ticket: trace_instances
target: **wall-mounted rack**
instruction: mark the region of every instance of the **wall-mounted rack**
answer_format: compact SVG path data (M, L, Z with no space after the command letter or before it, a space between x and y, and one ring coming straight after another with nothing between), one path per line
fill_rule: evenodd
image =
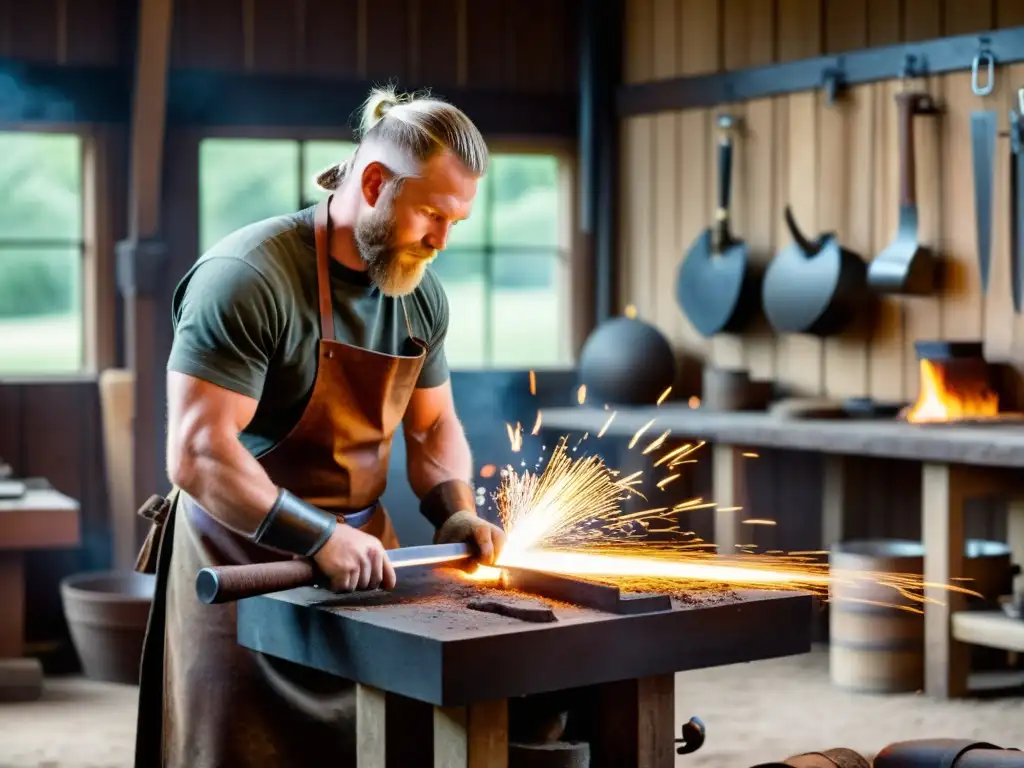
M983 33L950 37L853 51L841 54L698 76L677 78L620 86L615 104L620 118L669 111L706 107L804 91L825 90L832 99L844 87L906 77L920 77L974 69L980 89L991 87L992 67L1024 61L1024 26Z

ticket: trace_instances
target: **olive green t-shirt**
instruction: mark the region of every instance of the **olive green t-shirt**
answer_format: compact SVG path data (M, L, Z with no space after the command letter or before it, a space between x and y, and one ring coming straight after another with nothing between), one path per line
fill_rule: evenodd
M222 239L199 258L175 289L172 306L174 336L167 369L193 376L260 401L253 419L240 436L243 443L256 456L285 436L298 419L311 393L317 369L320 332L313 207L301 211L248 225ZM427 388L443 384L450 376L443 346L449 322L448 301L437 277L429 269L415 291L401 299L384 296L365 273L352 270L331 259L330 274L336 340L384 354L409 354L403 302L413 334L430 346L416 387Z

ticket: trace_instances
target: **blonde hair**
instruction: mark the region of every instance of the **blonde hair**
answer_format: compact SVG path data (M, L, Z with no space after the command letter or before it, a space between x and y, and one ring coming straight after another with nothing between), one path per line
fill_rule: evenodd
M362 107L358 134L360 143L369 140L378 140L394 145L408 154L417 162L422 164L441 151L451 151L474 175L483 175L487 171L489 156L488 147L482 135L467 115L456 107L431 95L399 94L393 86L375 87ZM316 181L321 188L332 191L338 189L353 166L359 147L346 161L330 167L318 174Z

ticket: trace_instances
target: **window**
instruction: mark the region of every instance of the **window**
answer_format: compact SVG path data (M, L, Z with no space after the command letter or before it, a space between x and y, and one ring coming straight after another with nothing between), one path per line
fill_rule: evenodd
M566 200L565 165L555 154L492 153L490 169L479 188L472 217L454 227L446 249L430 267L440 278L448 295L451 314L446 350L450 365L456 368L547 368L570 365L568 284L570 255L565 233L570 207ZM200 243L203 251L240 226L316 203L325 194L315 186L315 174L349 156L355 147L349 142L233 139L205 139L200 146Z
M0 132L0 253L0 375L72 373L84 369L83 274L84 248L83 236L82 139L75 134Z

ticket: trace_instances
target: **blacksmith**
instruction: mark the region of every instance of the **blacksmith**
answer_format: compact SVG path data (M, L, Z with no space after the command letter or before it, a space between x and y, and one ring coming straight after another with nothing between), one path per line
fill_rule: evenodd
M463 112L439 100L402 96L384 88L373 91L365 107L359 144L353 155L317 178L330 195L316 207L254 223L229 235L201 257L177 287L173 302L174 340L168 366L168 473L175 487L167 520L154 528L138 567L156 569L157 585L143 663L136 756L139 768L282 768L315 764L354 765L354 685L310 673L237 646L235 606L200 604L195 595L195 574L205 566L265 562L310 555L336 591L395 586L396 576L384 550L399 546L390 518L379 501L385 489L392 433L402 423L408 450L407 476L436 532L435 542L474 542L483 563L494 561L505 539L501 529L476 516L470 450L454 408L444 346L449 320L447 297L427 265L444 249L452 226L469 216L479 181L487 169L488 151L482 136Z

